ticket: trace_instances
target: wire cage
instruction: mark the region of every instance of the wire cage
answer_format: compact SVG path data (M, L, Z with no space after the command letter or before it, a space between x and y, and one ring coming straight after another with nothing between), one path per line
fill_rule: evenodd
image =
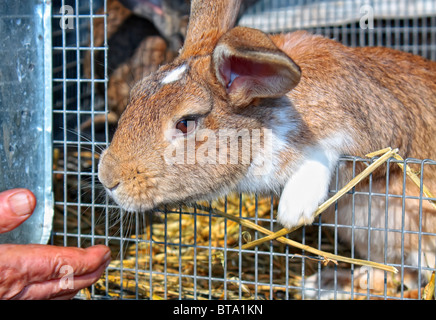
M423 299L423 291L411 288L402 275L392 281L390 272L384 272L384 287L376 290L371 287L372 269L326 259L319 255L272 239L253 248L243 249L243 245L265 235L240 221L248 221L271 231L281 229L275 218L278 201L274 195L229 194L225 198L192 206L165 207L147 214L127 213L112 203L97 180L97 169L100 152L109 145L120 107L125 106L126 93L135 81L156 69L158 65L171 60L177 41L167 35L155 20L135 15L115 0L56 0L52 6L53 86L53 182L55 213L50 244L83 247L101 243L111 247L113 260L100 280L90 288L80 293L77 298L110 299L329 299ZM281 32L304 29L336 39L349 46L364 46L381 45L418 54L436 61L436 0L409 1L259 0L248 4L238 21L240 25L258 28L267 32ZM320 217L313 223L284 237L324 252L359 259L352 242L346 244L339 239L343 229L354 234L365 232L368 238L374 233L397 234L404 240L409 235L417 236L419 244L424 236L436 244L436 235L422 229L388 228L386 224L371 225L371 204L367 214L370 226L341 222L337 218L328 223ZM369 203L384 199L388 216L389 201L418 200L422 213L422 203L435 200L432 196L421 192L419 196L374 191L370 188L364 191L350 190L347 196L364 198ZM391 264L386 246L383 262L400 270L415 270L417 274L413 281L419 289L428 284L436 262L419 258L418 265L409 265L405 259ZM389 159L383 166L408 165L421 172L436 164L433 160L408 159L404 160ZM343 156L340 163L351 163L355 166L371 164L375 159ZM177 16L171 18L183 30L187 6L181 6ZM343 275L351 279L349 288L340 287ZM332 184L329 195L337 194L341 186ZM371 245L367 246L367 259L371 260ZM338 212L338 202L330 210ZM335 172L339 178L341 165ZM404 182L409 178L404 170ZM236 218L224 217L220 212ZM142 67L135 65L139 60Z

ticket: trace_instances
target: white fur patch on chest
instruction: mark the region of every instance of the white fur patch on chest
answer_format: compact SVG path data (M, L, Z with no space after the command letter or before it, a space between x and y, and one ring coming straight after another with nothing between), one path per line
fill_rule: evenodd
M168 72L168 74L162 79L161 83L163 84L167 84L180 80L183 76L187 70L187 65L185 64L182 65Z
M253 160L251 165L244 179L241 180L238 186L238 191L245 192L261 193L271 191L278 193L286 180L288 175L288 172L278 172L282 159L281 158L282 154L286 149L290 148L288 140L288 136L294 132L298 132L298 121L294 121L293 113L289 110L277 106L276 113L273 122L272 129L264 131L265 137L264 146Z

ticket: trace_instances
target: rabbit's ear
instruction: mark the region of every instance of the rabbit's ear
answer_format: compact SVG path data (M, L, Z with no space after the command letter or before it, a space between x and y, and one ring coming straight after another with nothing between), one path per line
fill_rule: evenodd
M213 53L213 67L218 80L226 89L231 101L234 106L241 107L247 106L256 98L271 98L283 96L297 85L301 76L300 68L282 51L278 49L268 36L259 30L241 27L236 27L225 34L220 40Z
M184 45L180 52L179 59L186 59L192 56L211 54L214 48L221 36L234 27L241 4L242 0L223 0L215 1L191 0L191 8L188 28Z

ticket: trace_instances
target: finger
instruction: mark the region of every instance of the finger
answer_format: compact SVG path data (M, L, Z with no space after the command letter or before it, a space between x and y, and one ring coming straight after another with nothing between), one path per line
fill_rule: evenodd
M49 299L52 300L70 300L72 299L77 295L78 291L77 292L66 294L67 295L57 296Z
M49 299L51 300L70 300L72 299L77 295L78 291L77 292L69 293L61 296L57 296L52 298Z
M91 274L107 264L110 260L110 250L108 247L101 245L94 246L86 249L70 247L59 247L55 246L31 244L27 245L14 245L6 244L0 246L0 298L11 298L17 295L26 287L32 284L46 282L52 280L58 280L70 273L74 273L72 274L80 280L80 276Z
M93 272L76 277L76 276L65 275L69 278L56 279L38 283L34 283L27 286L17 295L11 299L18 300L40 300L44 299L65 300L72 298L82 289L90 286L100 278L104 271L107 265L103 264L98 269Z
M0 193L0 233L7 232L16 228L28 218L32 213L36 205L36 199L33 193L29 190L19 188L21 189L14 189L5 191Z

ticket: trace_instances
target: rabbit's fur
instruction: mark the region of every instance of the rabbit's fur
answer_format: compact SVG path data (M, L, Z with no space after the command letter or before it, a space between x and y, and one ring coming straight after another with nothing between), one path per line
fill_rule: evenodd
M156 71L161 65L172 61L175 57L179 48L170 49L166 38L161 34L150 20L136 15L117 0L107 0L107 44L109 48L107 54L107 75L109 79L107 86L107 92L108 108L110 112L108 119L115 124L127 105L131 88L141 79ZM105 79L104 61L106 54L105 50L96 50L92 53L88 51L84 60L84 74L88 77L93 77L99 79ZM105 36L104 19L96 18L93 22L93 46L98 48L104 46ZM105 91L105 85L97 82L96 91L103 96ZM90 120L82 124L82 130L90 126ZM105 121L106 117L97 116L95 122ZM97 13L103 14L103 7Z
M136 211L150 210L162 204L215 198L232 190L243 192L281 192L277 220L287 228L303 223L308 224L313 221L313 212L327 196L330 181L341 154L362 155L390 146L399 148L399 153L404 157L436 159L435 143L436 131L436 63L414 55L385 48L350 48L328 39L301 31L288 34L267 35L257 30L233 26L236 13L228 8L228 1L212 2L193 1L186 42L178 58L136 84L131 92L129 104L122 116L110 147L102 154L98 177L118 204L127 210ZM404 247L406 264L418 265L418 235L406 233L402 242L400 232L390 232L386 242L384 231L371 231L370 244L371 260L383 262L385 246L389 263L401 262L401 248ZM230 155L230 143L208 145L209 139L199 138L202 129L218 138L223 132L240 134L243 129L252 143L259 133L258 145L252 148L248 162L240 161L245 153L239 148L235 163L218 163L219 152ZM358 195L354 200L348 195L339 201L337 216L326 214L325 218L341 224L368 226L368 199ZM371 204L371 227L389 228L402 230L402 199L389 199L388 217L385 221L385 197L373 197ZM436 211L425 201L406 199L405 204L405 230L419 231L419 207L422 203L422 232L436 232ZM342 240L350 240L353 232L356 251L364 258L368 254L368 230L339 229ZM402 195L403 176L397 166L390 165L389 193ZM432 267L435 260L435 238L423 235L421 249ZM386 192L385 171L380 170L372 176L371 192ZM195 119L194 132L184 135L174 129L181 119ZM423 180L430 190L436 190L436 169L427 165ZM340 187L350 180L352 169L345 165L340 170ZM182 162L171 163L167 160L178 151L186 149ZM407 195L419 196L419 189L407 182ZM356 190L368 190L368 182L362 182ZM351 220L351 205L355 206L355 221ZM243 143L243 137L238 140L240 148Z

